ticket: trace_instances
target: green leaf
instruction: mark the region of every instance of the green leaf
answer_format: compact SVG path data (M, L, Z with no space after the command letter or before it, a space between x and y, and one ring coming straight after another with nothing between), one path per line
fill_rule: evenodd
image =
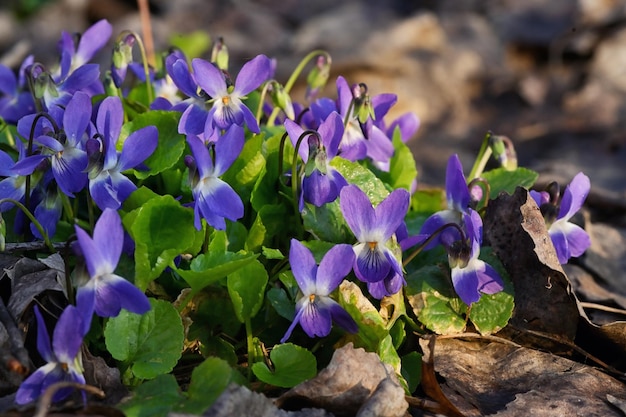
M268 275L266 269L257 259L234 272L228 275L227 282L228 291L232 301L237 318L243 323L256 315L263 303L264 299L265 291L268 281Z
M423 267L407 276L407 285L405 289L407 299L419 321L429 329L439 334L452 334L462 332L465 328L465 320L463 316L467 308L453 293L449 277L436 265Z
M446 199L445 190L440 188L435 188L433 189L422 189L415 191L411 198L411 212L429 215L446 208L447 204Z
M262 252L263 256L267 259L276 260L281 260L285 258L285 257L279 249L270 248L263 246L262 248Z
M238 157L227 171L222 177L224 181L231 185L243 201L248 201L258 178L265 171L266 160L262 153L263 135L254 135L246 141L242 150Z
M311 233L317 238L325 241L338 243L347 242L352 239L353 241L353 235L346 223L339 205L339 199L319 207L306 203L301 213L303 222L305 229Z
M293 301L289 297L286 292L283 288L271 288L267 293L267 298L272 306L280 316L288 320L292 321L294 317L295 313L295 309Z
M369 351L378 352L382 341L390 334L386 327L386 323L380 314L361 290L355 283L346 280L341 283L339 290L338 302L350 315L354 319L358 326L358 333L355 335L350 335L349 338L354 338L357 346L363 346Z
M246 240L246 249L253 252L259 252L263 246L271 245L275 237L292 236L291 230L292 226L289 221L285 221L290 217L289 209L283 204L272 204L261 207L251 227Z
M401 357L401 362L402 366L401 373L407 383L409 393L414 393L421 380L422 368L422 357L420 353L413 351L408 354Z
M498 196L499 193L503 191L511 195L513 194L517 186L528 188L532 187L538 177L538 173L526 168L520 167L512 171L509 171L503 168L499 168L484 172L482 176L488 183L490 187L490 198L492 199Z
M139 179L144 179L150 176L155 175L173 166L182 159L181 157L186 145L184 136L178 133L178 123L180 116L177 112L169 111L149 111L144 113L140 114L131 121L123 125L118 143L123 143L126 138L133 132L147 126L155 126L158 130L158 145L154 152L143 163L149 168L147 171L141 170L134 170L134 175Z
M119 404L120 408L127 417L142 417L167 416L172 409L184 399L174 375L170 374L162 374L152 380L145 382L136 388L130 400Z
M289 343L274 346L270 354L270 358L274 368L272 372L265 363L257 362L252 365L252 370L256 377L263 382L276 386L286 388L290 388L306 380L313 378L317 373L317 364L315 356L308 350L299 346Z
M188 57L197 57L202 56L208 51L211 44L211 39L205 30L198 30L189 33L181 34L174 34L170 39L170 44L179 49Z
M180 405L177 411L189 414L200 415L213 404L233 379L233 371L229 364L221 359L212 357L207 359L199 365L195 367L192 372L191 379L188 391L188 400Z
M497 332L506 326L513 313L514 304L513 287L506 271L499 260L492 251L490 247L483 247L481 250L480 258L496 269L504 281L504 290L495 294L482 294L480 300L472 305L469 316L476 329L483 335L489 335Z
M207 286L220 280L248 264L259 256L248 252L210 252L206 254L201 254L195 258L191 263L190 270L176 269L176 270L190 286L194 292L199 291Z
M135 377L142 379L153 379L159 375L171 372L181 355L184 337L182 321L178 313L171 303L160 300L150 299L151 310L141 316L123 309L118 316L109 319L104 330L106 347L113 357L127 365Z
M388 184L394 189L403 188L410 192L412 188L418 172L413 154L407 145L401 139L400 128L396 128L393 137L394 154L389 161L389 172L377 171L378 177L384 182Z
M390 191L386 188L384 183L370 170L356 162L352 162L340 157L336 157L331 160L331 165L339 171L349 183L357 185L368 197L373 205L375 206L385 199Z
M150 282L159 276L167 266L171 266L175 257L186 252L196 253L199 248L198 246L201 242L202 232L195 229L193 225L193 211L189 208L184 208L171 196L167 195L150 199L138 209L131 225L128 224L133 216L125 216L124 222L135 241L135 254L136 270L135 283L140 289L145 290Z

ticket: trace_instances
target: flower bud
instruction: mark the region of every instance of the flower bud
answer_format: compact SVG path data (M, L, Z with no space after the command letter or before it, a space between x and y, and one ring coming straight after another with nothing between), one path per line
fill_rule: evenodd
M489 138L489 145L495 158L499 161L500 165L508 171L514 171L517 167L517 159L515 150L512 141L508 137L500 135L494 135L488 132Z
M320 89L324 87L328 80L330 73L331 59L323 55L319 55L316 62L315 66L312 68L307 77L307 91L306 96L307 100L311 100L315 98Z
M367 85L363 83L358 84L354 85L352 90L353 96L354 113L357 118L362 125L369 119L375 120L375 115L374 111L368 91Z
M285 92L283 86L276 82L272 82L269 89L270 96L274 105L282 110L286 115L291 120L295 119L295 114L293 106L292 101L289 94Z
M119 88L124 80L127 72L128 65L133 62L132 49L135 42L135 38L133 34L128 34L114 46L112 57L111 75L116 86Z
M225 45L223 37L219 37L218 41L214 45L212 49L211 58L211 62L217 65L218 68L223 71L227 71L229 62L229 54L227 46Z
M448 257L450 268L462 268L466 267L469 262L471 254L471 248L467 241L461 240L457 240L451 245L446 248L448 253Z

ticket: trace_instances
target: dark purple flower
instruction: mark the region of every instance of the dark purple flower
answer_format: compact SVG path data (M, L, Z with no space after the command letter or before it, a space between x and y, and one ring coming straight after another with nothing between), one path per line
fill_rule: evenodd
M302 180L302 192L300 196L300 210L302 210L304 201L319 207L335 200L339 195L340 190L348 184L343 176L334 168L330 165L330 161L337 155L339 143L343 134L343 123L338 113L332 112L317 129L320 138L311 134L308 138L308 147L303 143L298 147L298 152L305 165L305 174ZM295 147L304 130L291 120L285 120L284 125L294 146Z
M90 279L86 284L77 289L77 307L85 317L91 317L93 312L102 317L113 317L118 315L122 308L137 314L142 314L150 310L150 304L148 298L134 285L122 277L114 273L120 258L124 243L124 233L120 217L116 210L106 208L102 213L95 226L92 239L81 227L75 226L78 243L85 260Z
M187 141L193 154L195 166L191 167L190 171L194 199L195 227L200 231L202 227L201 220L203 217L210 226L223 231L226 227L225 218L234 221L242 217L244 213L244 208L242 200L229 184L219 178L232 164L239 155L243 147L244 141L244 135L243 128L233 124L219 140L208 143L210 150L200 138L192 135L187 135Z
M49 386L55 383L65 381L85 384L80 357L80 349L85 333L85 324L79 310L69 304L59 318L53 333L52 345L42 316L37 305L34 309L37 320L37 349L47 364L39 368L25 380L21 384L16 394L15 400L16 404L28 404L41 396ZM61 401L71 394L73 388L64 388L56 391L52 399L56 402Z
M18 120L24 116L36 112L35 105L31 92L28 89L25 73L25 69L33 64L33 57L29 56L24 61L21 66L17 77L11 69L3 65L0 65L0 117L10 124L16 124Z
M408 209L410 198L409 193L403 189L396 189L374 208L366 194L355 185L348 185L341 190L340 199L340 208L347 223L358 241L354 247L355 255L354 270L357 277L362 281L369 283L379 283L370 288L370 293L378 298L398 292L404 282L401 260L401 251L394 234L402 224ZM396 290L391 293L387 290Z
M591 244L589 235L579 226L570 222L571 217L581 208L590 190L590 179L580 171L572 180L565 190L560 205L556 219L547 218L548 226L548 231L556 251L558 259L561 264L567 263L569 258L581 256ZM547 192L542 192L530 191L532 197L540 207L553 204L549 201L549 196Z
M155 126L147 126L132 133L125 140L121 153L117 152L116 147L123 121L123 110L120 98L111 96L104 99L99 108L96 121L97 135L87 141L86 150L89 157L89 164L87 168L89 176L89 189L92 198L101 209L107 208L118 209L126 199L137 187L132 181L122 174L123 171L136 167L152 154L157 147L158 131Z
M290 337L298 322L309 337L324 337L330 333L333 320L348 332L355 333L359 330L357 325L350 315L335 301L330 297L330 293L336 289L344 278L350 271L354 255L352 248L345 244L334 245L325 255L318 266L310 250L297 240L292 239L289 258L294 277L302 293L296 304L296 311L294 320L281 340L282 344Z

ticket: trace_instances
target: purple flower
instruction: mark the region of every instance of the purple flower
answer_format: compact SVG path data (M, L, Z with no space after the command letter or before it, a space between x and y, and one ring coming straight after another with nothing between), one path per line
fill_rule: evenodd
M242 217L244 213L244 207L241 199L228 183L219 178L232 164L241 152L244 142L244 135L243 128L233 124L226 132L224 136L215 142L209 142L210 150L198 136L188 135L187 140L193 154L194 159L193 163L188 162L193 190L195 219L194 224L197 230L202 230L201 219L204 218L210 226L223 231L226 227L225 218L234 221Z
M350 315L335 301L329 296L339 285L344 278L350 271L354 254L351 247L345 244L336 245L328 251L321 261L318 267L312 254L303 244L292 238L289 258L291 267L295 278L302 293L296 304L296 311L294 320L281 340L282 344L290 337L298 322L309 337L324 337L330 333L333 320L348 332L355 333L359 330L357 325Z
M73 198L73 193L81 191L87 183L87 175L85 171L88 162L87 154L82 148L82 139L89 125L91 116L91 101L88 95L77 91L68 103L62 117L64 132L57 134L43 133L34 140L40 147L40 153L27 157L15 165L13 171L21 175L29 175L46 159L50 160L53 176L62 192Z
M142 314L150 310L150 304L148 298L134 285L122 277L114 274L124 245L124 233L120 217L114 209L105 209L96 223L93 234L93 240L81 227L75 226L78 243L85 259L87 268L90 278L88 282L77 289L77 307L85 317L91 317L93 312L102 317L113 317L118 315L122 308L137 314Z
M229 87L224 73L213 64L198 58L191 61L197 83L211 98L212 106L207 117L205 131L210 133L215 129L224 130L234 124L242 127L246 125L251 132L259 134L260 130L254 115L242 101L246 95L256 89L269 78L272 70L271 60L264 55L259 55L242 66L233 86Z
M481 296L481 293L492 294L502 291L504 287L502 279L496 270L488 264L478 258L482 241L482 220L480 216L477 212L472 210L470 214L471 222L471 229L468 231L466 240L462 241L457 241L447 248L449 261L451 268L451 276L454 289L464 303L468 305L479 300Z
M16 404L27 404L39 398L49 386L55 383L65 381L85 384L85 379L82 373L80 354L80 348L85 332L85 327L83 319L78 309L70 305L65 308L56 325L53 334L52 344L42 316L37 306L34 307L37 323L37 349L47 364L39 368L25 380L21 384L16 394L15 400ZM71 387L58 390L53 397L53 401L58 402L70 395L73 389Z
M547 215L548 231L556 251L558 259L561 264L567 263L569 258L581 256L591 244L589 235L579 226L569 222L571 218L582 206L590 190L590 179L581 172L573 178L571 182L566 188L563 195L556 219L550 218L551 216ZM542 209L542 212L550 212L545 208L553 205L549 200L549 194L545 192L530 191L531 196Z
M298 148L298 152L305 165L305 174L302 180L302 192L300 196L300 210L302 210L304 201L319 207L335 200L339 195L340 190L348 183L341 174L330 165L330 161L337 155L338 149L343 133L343 123L338 113L332 112L318 128L319 139L316 135L310 135L308 139L308 147L303 144ZM290 120L285 120L284 125L294 146L305 131L298 125Z
M158 132L155 126L147 126L132 133L125 140L121 153L116 152L116 144L119 138L123 120L123 110L121 100L117 97L107 97L100 105L96 121L97 135L87 141L86 148L89 159L89 164L87 168L89 176L89 189L92 198L101 209L109 208L118 209L126 199L137 188L134 183L121 173L124 171L136 167L152 154L157 146Z
M462 166L457 154L450 156L448 163L446 173L446 189L447 209L439 211L428 218L424 223L419 234L430 235L437 232L438 234L424 249L430 249L434 247L438 244L442 244L447 247L462 238L456 229L449 227L442 230L442 227L448 224L456 224L463 228L470 228L472 223L470 205L471 199L466 180L462 170Z
M36 111L34 102L26 81L25 69L33 64L33 57L29 56L23 62L21 66L17 77L10 68L0 64L0 115L8 124L15 124L22 117Z
M355 185L350 185L343 188L340 195L340 208L347 223L357 239L358 243L354 245L355 258L354 269L356 276L362 281L373 284L369 289L371 294L377 298L397 292L404 282L401 260L401 250L395 238L395 233L402 225L408 209L410 198L409 193L403 189L396 189L374 208L366 194Z

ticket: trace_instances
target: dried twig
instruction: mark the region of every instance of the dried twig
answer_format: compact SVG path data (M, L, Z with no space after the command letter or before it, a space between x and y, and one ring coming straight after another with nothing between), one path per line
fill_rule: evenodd
M57 391L64 388L71 387L85 391L101 398L105 398L105 393L99 388L89 385L66 381L62 381L51 385L46 389L44 393L40 398L37 405L36 412L33 417L45 417L52 402L52 398Z

